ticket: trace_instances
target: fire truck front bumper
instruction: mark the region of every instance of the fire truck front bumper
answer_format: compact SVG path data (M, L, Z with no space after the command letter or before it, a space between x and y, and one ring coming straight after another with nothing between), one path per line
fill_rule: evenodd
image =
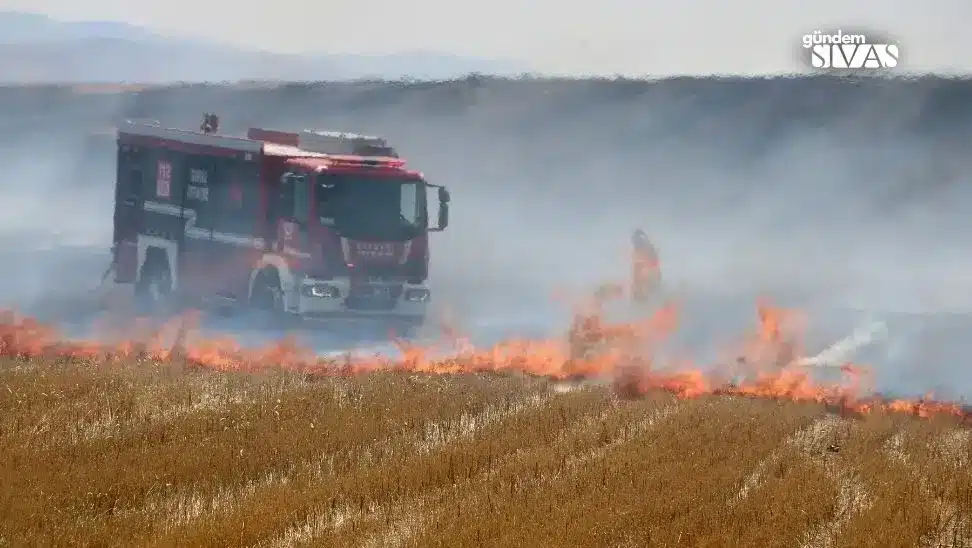
M423 284L372 284L352 286L348 279L324 280L304 279L300 284L291 311L307 319L322 318L358 319L367 320L382 320L417 326L424 322L431 295L427 286Z

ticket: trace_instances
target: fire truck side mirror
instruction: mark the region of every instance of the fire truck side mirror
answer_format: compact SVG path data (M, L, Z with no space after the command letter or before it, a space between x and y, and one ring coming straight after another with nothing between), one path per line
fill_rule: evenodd
M449 203L445 200L440 206L438 214L438 225L437 229L440 231L445 230L448 225L449 221Z
M426 183L426 187L432 187L437 189L437 195L439 203L438 219L437 226L433 227L428 227L428 230L436 232L445 230L448 225L449 219L449 205L451 198L449 191L444 186Z
M439 232L445 230L449 222L449 205L451 198L449 191L443 186L429 184L429 186L437 188L437 195L439 203L439 207L437 223L437 227L431 227L427 230Z

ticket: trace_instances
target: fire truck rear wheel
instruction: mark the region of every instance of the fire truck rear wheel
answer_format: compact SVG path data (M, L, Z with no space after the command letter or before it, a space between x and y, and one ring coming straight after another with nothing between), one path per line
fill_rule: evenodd
M263 312L283 312L283 293L278 273L272 269L266 269L260 271L255 277L249 301L251 308Z
M150 255L141 266L139 277L135 285L135 294L138 305L141 311L148 314L161 312L171 296L172 288L171 274L167 260L159 259L154 255Z

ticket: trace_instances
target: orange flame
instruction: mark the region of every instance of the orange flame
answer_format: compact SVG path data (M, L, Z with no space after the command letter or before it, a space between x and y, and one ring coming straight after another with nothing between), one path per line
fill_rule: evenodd
M843 382L828 384L817 383L807 369L792 366L801 353L800 333L804 326L799 314L770 305L767 301L757 302L757 331L744 343L738 362L704 370L687 361L658 364L656 348L678 327L678 307L668 302L640 321L616 324L607 320L603 305L624 295L616 286L603 286L589 302L578 308L566 338L546 340L509 340L488 348L477 348L455 328L444 329L444 341L439 345L420 346L403 340L395 340L402 356L395 360L380 357L335 359L322 358L290 337L263 348L246 349L230 338L203 338L198 335L199 314L191 311L152 329L146 319L128 323L129 328L107 324L100 327L116 334L112 337L75 341L65 339L53 328L10 311L0 311L0 356L24 359L43 358L66 358L96 365L136 360L181 363L191 367L225 371L255 371L274 368L324 375L351 375L383 370L436 374L487 372L515 372L564 380L600 378L611 380L619 395L632 398L658 389L686 398L715 394L822 403L853 415L880 412L908 413L920 417L948 415L967 419L972 413L956 403L936 401L929 397L916 400L889 400L870 394L870 370L854 363L842 366ZM727 382L728 374L743 374L743 381ZM452 353L447 358L435 357L442 346Z

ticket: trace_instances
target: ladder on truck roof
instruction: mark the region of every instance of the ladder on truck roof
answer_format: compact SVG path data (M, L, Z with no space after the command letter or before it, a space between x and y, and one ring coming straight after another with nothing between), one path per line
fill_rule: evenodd
M172 140L195 145L210 146L247 152L264 152L264 144L271 144L299 149L293 152L305 152L324 155L345 155L399 158L398 152L381 137L344 132L306 129L300 132L289 132L250 127L246 137L234 137L216 133L219 119L211 114L205 114L202 131L196 131L164 127L158 122L154 120L140 122L128 119L118 132L154 138Z
M184 143L203 146L208 146L254 153L263 153L263 141L256 140L240 137L234 137L212 133L207 133L189 130L164 127L157 123L149 123L126 120L118 132L139 136L178 141Z
M397 151L383 138L375 136L344 132L306 129L300 132L290 132L260 128L250 128L247 135L249 139L260 140L275 144L295 147L307 152L330 155L377 156L399 158Z

